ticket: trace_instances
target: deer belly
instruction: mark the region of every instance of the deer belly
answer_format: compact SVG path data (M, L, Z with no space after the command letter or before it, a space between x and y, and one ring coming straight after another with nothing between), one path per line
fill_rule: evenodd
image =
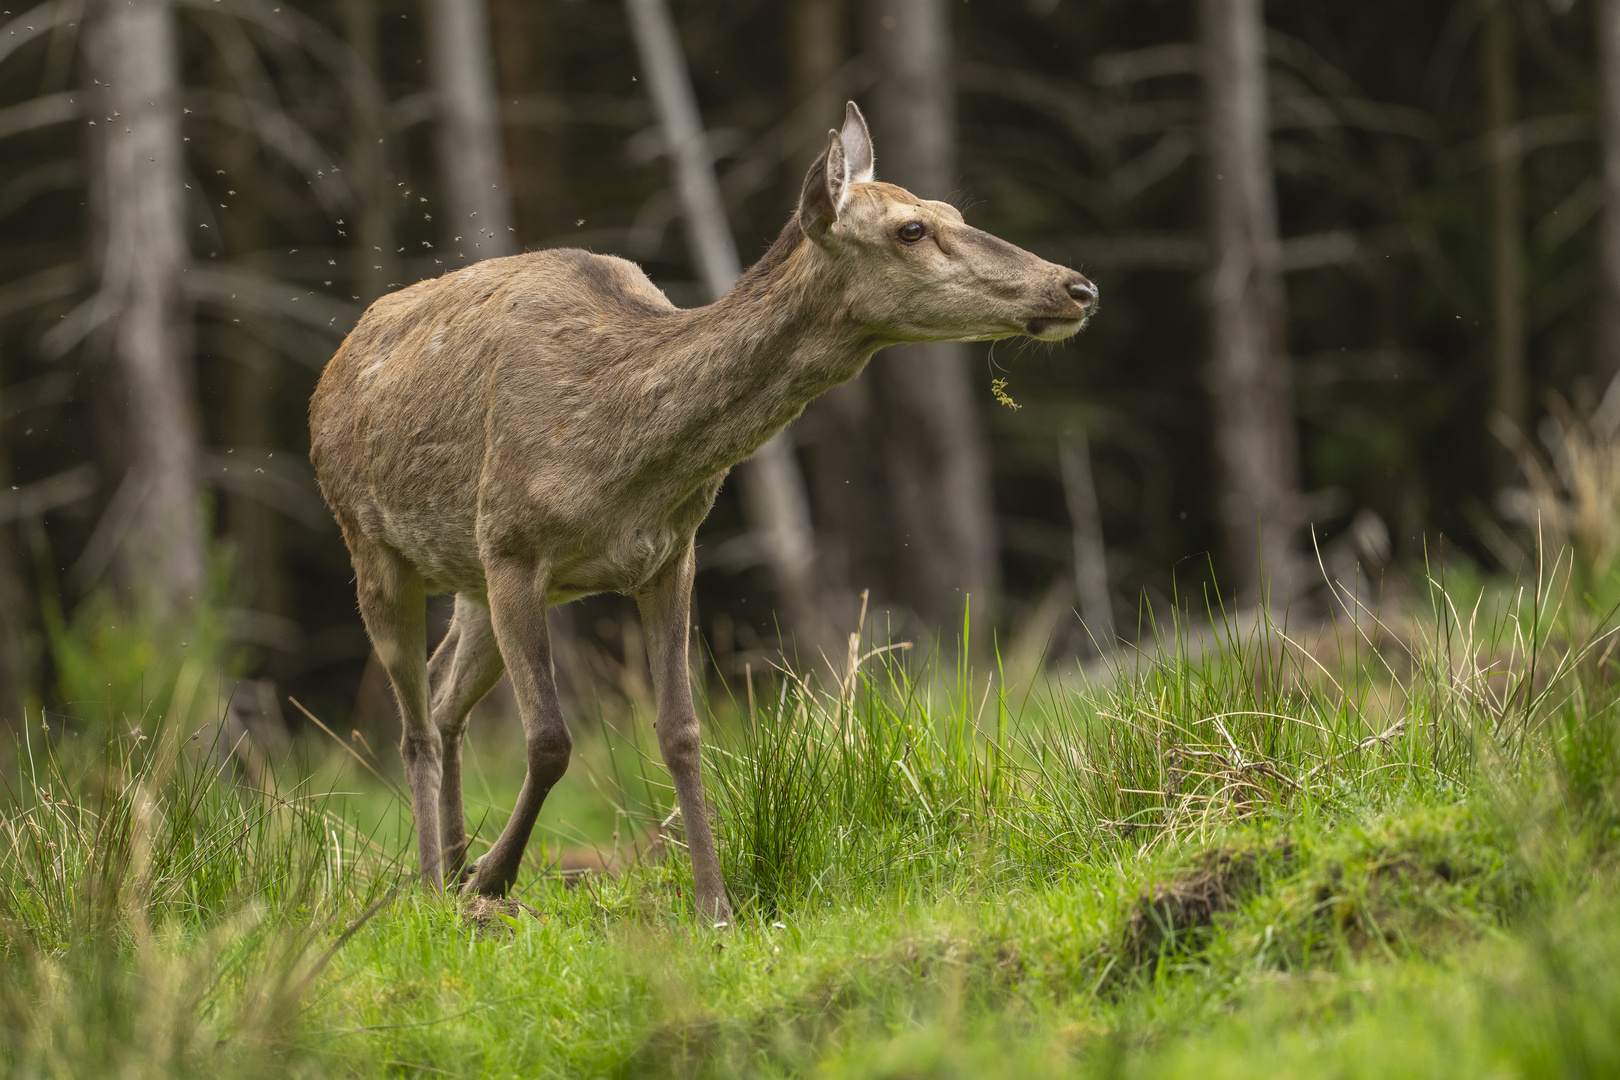
M593 552L559 565L553 575L553 583L548 592L548 601L559 603L594 593L608 592L633 593L642 587L687 544L686 534L666 527L634 528L605 538Z

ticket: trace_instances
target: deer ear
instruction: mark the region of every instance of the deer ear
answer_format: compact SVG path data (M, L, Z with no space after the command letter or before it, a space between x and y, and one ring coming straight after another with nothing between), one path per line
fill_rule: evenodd
M846 103L845 117L840 134L848 158L852 183L866 183L874 180L875 156L869 130L863 115L853 100Z
M837 131L829 131L828 147L812 165L806 177L796 217L801 228L811 239L820 241L830 226L837 221L846 203L850 178L850 169L843 142Z

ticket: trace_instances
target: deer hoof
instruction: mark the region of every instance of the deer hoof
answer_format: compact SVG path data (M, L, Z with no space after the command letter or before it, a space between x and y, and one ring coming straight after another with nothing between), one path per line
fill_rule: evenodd
M469 894L473 891L471 886L476 877L478 859L473 859L466 863L461 869L457 879L458 892Z

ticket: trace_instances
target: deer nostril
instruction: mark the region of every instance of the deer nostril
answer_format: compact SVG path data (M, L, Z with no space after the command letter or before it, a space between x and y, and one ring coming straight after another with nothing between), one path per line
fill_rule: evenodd
M1088 309L1097 302L1099 291L1095 285L1083 279L1072 283L1067 288L1067 294L1084 308Z

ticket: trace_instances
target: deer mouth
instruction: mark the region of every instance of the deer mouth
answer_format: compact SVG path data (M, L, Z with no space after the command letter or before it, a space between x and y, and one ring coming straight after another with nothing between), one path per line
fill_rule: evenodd
M1030 336L1039 340L1052 341L1063 340L1076 334L1086 321L1085 316L1071 317L1038 317L1027 320L1024 324L1024 332Z

